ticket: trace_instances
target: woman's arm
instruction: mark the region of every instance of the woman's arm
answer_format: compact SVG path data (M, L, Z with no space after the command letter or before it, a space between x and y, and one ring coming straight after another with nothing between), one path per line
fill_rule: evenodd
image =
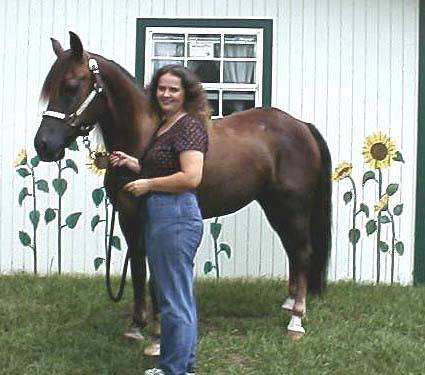
M180 152L179 156L181 171L168 176L152 178L150 179L139 179L125 185L124 189L135 196L139 196L147 193L150 191L176 193L188 190L193 190L197 188L201 181L203 169L204 155L201 151L191 150Z

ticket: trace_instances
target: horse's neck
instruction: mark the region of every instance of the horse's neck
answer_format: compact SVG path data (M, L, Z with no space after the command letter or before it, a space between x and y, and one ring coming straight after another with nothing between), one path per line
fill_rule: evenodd
M140 156L143 152L150 140L155 130L156 124L152 115L147 97L136 85L132 80L128 77L116 66L111 62L107 62L102 69L102 74L106 87L107 113L105 113L100 122L106 146L112 150L120 150L135 156Z

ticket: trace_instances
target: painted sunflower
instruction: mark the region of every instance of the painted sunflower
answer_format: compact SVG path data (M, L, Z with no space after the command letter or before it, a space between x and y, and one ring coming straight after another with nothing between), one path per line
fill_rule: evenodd
M353 168L352 163L346 162L341 162L341 163L337 165L333 174L332 175L332 179L335 181L339 181L351 175L352 169Z
M384 194L377 204L374 206L375 212L380 212L387 209L389 200L389 196L386 194Z
M88 155L86 164L89 170L94 174L98 176L104 176L106 172L107 162L106 158L108 153L107 152L103 145L98 145L93 152Z
M384 168L389 167L393 160L396 155L396 146L394 141L382 132L378 132L366 137L363 148L363 155L366 163L368 163L372 168L376 169L380 169Z
M27 162L27 154L26 149L22 149L18 154L16 158L14 163L14 167L19 167L17 166L25 165Z

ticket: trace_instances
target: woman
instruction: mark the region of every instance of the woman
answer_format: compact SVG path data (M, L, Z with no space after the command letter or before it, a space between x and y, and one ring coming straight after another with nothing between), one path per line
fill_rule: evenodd
M150 100L153 109L161 120L160 125L151 145L142 161L118 151L112 153L110 160L112 166L125 166L134 172L139 173L141 178L127 184L124 189L136 197L145 196L145 206L143 214L145 218L145 242L149 264L155 279L156 291L160 312L161 333L159 367L147 370L144 375L175 375L194 374L195 365L197 334L197 321L196 304L193 293L193 261L203 233L203 225L195 191L201 181L204 157L208 147L208 137L206 127L209 120L209 111L207 99L199 81L188 69L178 65L169 65L161 68L155 73L150 86Z

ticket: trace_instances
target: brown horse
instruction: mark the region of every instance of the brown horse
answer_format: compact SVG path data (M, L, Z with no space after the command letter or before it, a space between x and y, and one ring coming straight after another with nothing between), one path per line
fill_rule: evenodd
M198 190L198 196L204 219L232 213L255 200L261 205L270 223L281 239L289 259L289 296L283 306L293 313L288 329L290 334L299 337L305 332L300 321L306 310L306 292L319 293L325 285L331 242L331 158L326 143L316 128L274 108L257 108L228 116L213 122L208 129L210 142L201 185ZM100 126L107 150L121 150L138 158L143 154L155 130L157 122L150 108L146 93L138 87L131 75L113 61L85 51L77 35L70 33L70 50L64 51L58 41L52 39L52 45L57 58L44 82L42 98L49 102L34 142L38 154L43 161L55 161L64 157L64 149L79 136L88 133L97 122ZM145 325L144 288L146 276L145 253L140 241L141 225L135 199L120 190L124 184L138 176L130 176L126 170L107 169L105 187L119 213L120 224L129 248L135 301L133 323L141 327Z

